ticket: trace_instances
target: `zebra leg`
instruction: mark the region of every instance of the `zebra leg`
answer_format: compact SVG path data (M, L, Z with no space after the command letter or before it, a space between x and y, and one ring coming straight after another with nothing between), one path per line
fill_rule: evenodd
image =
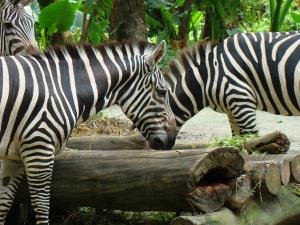
M1 168L2 175L2 179L0 191L0 225L4 225L5 220L10 209L13 203L15 196L16 193L25 173L24 165L20 161L4 160L1 163L2 167Z
M50 197L50 186L52 175L54 160L54 152L52 147L44 147L44 150L30 148L30 150L24 150L20 153L23 160L25 167L28 182L31 201L32 206L35 213L37 225L49 225L49 219ZM27 151L41 153L31 156Z
M231 129L232 135L233 136L241 135L240 134L240 129L236 121L235 120L234 116L231 114L227 114Z
M239 132L239 135L247 134L251 133L254 134L258 133L258 130L256 116L256 109L254 108L248 107L246 104L245 106L241 106L235 107L231 110L232 118L229 117L229 120L234 121L234 124L230 126L234 126L237 131L238 128Z

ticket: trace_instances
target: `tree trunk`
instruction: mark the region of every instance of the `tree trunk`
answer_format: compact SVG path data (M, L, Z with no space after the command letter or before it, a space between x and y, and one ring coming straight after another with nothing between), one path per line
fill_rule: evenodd
M147 40L147 28L146 24L145 5L143 0L132 0L128 1L120 0L113 0L113 8L111 13L110 24L110 39L115 40Z
M238 151L233 148L217 148L213 149L186 150L182 151L105 151L65 151L58 155L55 160L53 179L51 187L51 204L60 208L80 206L86 206L109 209L115 209L135 211L146 211L150 210L161 211L192 211L211 212L220 209L231 194L235 178L240 175L244 162ZM24 182L16 197L19 203L29 202L29 197L25 195L27 186Z
M182 42L182 45L179 47L183 48L187 47L187 43L190 29L189 26L191 15L189 11L193 3L193 0L186 0L183 5L180 9L179 12L180 14L184 14L180 19L179 29L178 36L178 40Z
M209 38L211 39L212 37L212 22L211 15L209 11L208 7L206 7L205 16L205 22L202 35L202 39Z
M150 150L148 143L143 136L139 135L133 135L131 136L91 136L71 137L67 143L67 147L72 149L81 150ZM205 148L206 144L199 142L190 142L188 143L177 143L174 147L175 150L180 149L194 149Z

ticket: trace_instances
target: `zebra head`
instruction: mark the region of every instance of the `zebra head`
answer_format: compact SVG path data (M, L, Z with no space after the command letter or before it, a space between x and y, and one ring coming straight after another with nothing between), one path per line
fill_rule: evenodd
M133 122L135 126L148 141L151 148L156 149L171 149L175 143L175 139L177 134L176 129L175 119L169 105L168 92L164 78L159 68L158 64L165 54L166 50L166 44L163 40L159 45L147 52L146 52L141 56L135 56L134 59L140 67L136 67L132 73L134 73L134 80L127 84L124 91L119 99L118 103L121 107L123 111Z
M24 7L31 4L31 0L0 0L0 54L5 56L6 55L29 54L33 53L38 52L38 47L35 39L34 30L34 18L25 11Z

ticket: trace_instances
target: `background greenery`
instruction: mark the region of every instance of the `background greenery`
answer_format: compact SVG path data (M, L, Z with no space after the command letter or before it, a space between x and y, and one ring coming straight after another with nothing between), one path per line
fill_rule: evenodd
M187 0L144 0L145 7L144 10L146 20L147 32L147 39L153 42L157 42L164 39L170 46L169 50L162 64L163 68L169 59L175 56L179 48L184 47L209 36L213 41L221 41L228 36L240 32L286 31L298 30L300 25L300 12L299 10L300 0ZM36 26L36 35L41 51L51 44L79 43L91 43L96 45L109 40L113 33L118 29L122 22L120 21L115 28L110 28L110 22L114 0L35 0L32 9L37 21ZM182 20L187 19L184 31L182 29Z
M180 24L180 19L186 15L190 18L188 26L188 41L195 41L201 40L203 36L206 17L211 16L211 38L221 40L227 36L238 32L249 31L284 31L295 30L299 28L300 16L298 5L300 1L286 0L205 0L191 1L190 7L184 11L180 10L186 0L145 0L146 10L145 10L148 34L149 39L155 41L166 39L170 44L172 40L177 40L180 33L178 29ZM38 19L36 28L38 39L41 47L46 47L51 41L52 36L56 33L70 31L71 41L75 43L79 41L90 42L94 44L98 44L109 39L109 19L112 8L112 0L58 0L53 3L48 5L42 4L37 8L38 4L33 4L33 10ZM38 0L39 4L44 0Z

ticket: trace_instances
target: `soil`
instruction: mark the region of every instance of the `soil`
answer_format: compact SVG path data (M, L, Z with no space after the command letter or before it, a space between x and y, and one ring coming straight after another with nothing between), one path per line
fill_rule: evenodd
M220 139L226 137L230 137L231 133L230 126L226 115L222 113L218 113L208 108L207 108L198 113L198 114L184 124L177 138L177 143L188 142L186 141L193 142L198 141L208 143L216 139ZM294 151L300 151L300 116L296 117L274 115L269 113L257 111L257 118L260 135L263 135L277 130L281 131L287 135L291 143L290 149ZM107 118L112 118L131 123L117 106L113 106L103 111L103 115Z

